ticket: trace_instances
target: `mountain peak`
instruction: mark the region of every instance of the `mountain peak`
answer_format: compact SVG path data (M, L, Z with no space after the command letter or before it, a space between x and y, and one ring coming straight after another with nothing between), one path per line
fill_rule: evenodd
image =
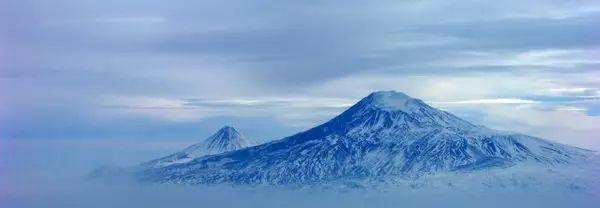
M252 145L252 143L245 138L242 134L240 134L238 130L233 127L225 125L227 126L224 126L211 136L204 141L206 147L209 152L214 152L212 153L221 152L235 150L241 148Z
M412 98L406 94L405 93L393 90L382 90L380 91L376 91L372 92L369 96L399 96L408 98Z
M151 167L164 167L173 164L177 164L184 163L203 156L218 154L243 148L256 145L256 143L252 140L245 138L236 128L226 125L221 128L215 133L200 143L194 144L181 151L162 158L147 162L143 165Z
M418 109L422 106L423 102L420 100L413 98L409 96L404 93L395 91L377 91L370 94L370 95L363 99L363 101L368 103L371 106L384 110L412 112Z
M241 135L237 129L231 126L226 125L222 127L214 134L217 135L221 135L230 137L231 136L237 137L241 136Z
M439 128L459 130L477 130L479 127L444 111L435 108L428 105L420 99L413 98L401 92L393 91L377 91L370 94L325 125L336 126L328 129L336 129L349 132L371 132L378 131L382 129L393 129L394 131L398 129L409 128L417 129L420 128ZM344 128L337 128L342 125Z
M141 177L160 182L195 184L215 184L222 183L255 184L265 183L274 185L295 184L321 184L346 180L353 181L362 179L373 181L389 178L394 181L405 176L409 178L440 172L476 171L510 167L517 164L529 165L538 164L543 166L567 163L585 154L581 150L530 136L492 131L472 124L451 114L427 105L423 101L395 91L383 91L372 93L330 121L300 133L275 141L252 147L241 148L228 144L237 144L232 141L219 142L221 153L189 160L185 164L160 167L142 172ZM185 158L191 158L186 153Z

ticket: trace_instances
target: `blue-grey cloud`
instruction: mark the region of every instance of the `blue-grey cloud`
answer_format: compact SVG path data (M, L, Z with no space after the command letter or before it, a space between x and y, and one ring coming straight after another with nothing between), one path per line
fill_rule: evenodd
M266 137L274 137L312 126L327 119L372 90L393 89L409 92L428 101L441 102L510 99L534 100L538 110L583 112L590 117L597 117L600 108L592 90L600 88L597 58L600 54L599 29L600 4L592 0L563 1L551 0L536 2L508 1L495 2L430 0L424 1L382 1L377 3L356 1L300 2L265 1L249 2L239 0L219 2L187 0L167 3L158 0L142 1L74 1L11 0L0 2L0 118L3 130L0 135L14 137L36 137L53 135L106 136L132 135L143 137L150 135L192 137L209 130L192 130L197 126L219 126L227 120L264 123L253 128L260 135L276 128L266 127L276 122L284 130ZM486 125L488 110L470 104L468 111ZM154 107L156 99L182 105L177 107ZM544 90L585 88L583 92L552 92ZM109 103L122 98L135 99L134 103Z

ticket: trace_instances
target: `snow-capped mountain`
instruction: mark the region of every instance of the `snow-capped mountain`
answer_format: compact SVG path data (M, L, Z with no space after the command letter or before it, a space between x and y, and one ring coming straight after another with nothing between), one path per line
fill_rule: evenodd
M144 167L158 168L174 164L185 163L197 158L207 155L219 154L220 153L232 151L256 145L256 143L244 137L238 130L233 127L228 126L224 126L211 136L204 140L204 141L190 146L181 151L168 156L147 162L141 165Z
M146 180L167 183L206 184L226 183L233 184L318 184L346 180L417 177L440 172L472 171L505 168L518 164L544 166L552 166L569 163L587 155L589 151L521 134L496 131L482 126L477 126L444 111L433 108L422 101L394 91L383 91L372 93L330 121L308 130L273 142L216 155L206 156L182 163L144 170L137 175Z

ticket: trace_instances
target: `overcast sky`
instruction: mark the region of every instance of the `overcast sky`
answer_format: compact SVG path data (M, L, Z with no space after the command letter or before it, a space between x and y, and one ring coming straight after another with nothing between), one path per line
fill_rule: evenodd
M248 136L261 140L275 139L323 123L374 90L395 90L403 92L476 123L503 130L511 130L600 151L600 4L597 0L495 1L408 0L380 1L274 1L122 0L87 1L81 0L2 0L0 4L0 138L81 139L124 138L200 140L223 125L234 125Z

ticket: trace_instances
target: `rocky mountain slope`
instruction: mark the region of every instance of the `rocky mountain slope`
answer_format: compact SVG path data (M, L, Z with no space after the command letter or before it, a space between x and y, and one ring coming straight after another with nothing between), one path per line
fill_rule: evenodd
M390 178L417 178L421 176L443 172L473 171L506 168L517 165L554 166L568 163L585 157L589 151L521 134L496 131L485 127L472 124L449 113L429 106L422 101L394 91L373 92L338 116L323 124L303 132L272 142L252 147L146 169L136 175L143 180L166 183L201 184L270 184L274 185L297 184L320 184L348 180L374 180Z
M176 164L185 163L206 155L212 155L236 150L255 145L256 143L244 137L238 130L233 127L228 126L224 126L211 136L204 140L204 141L190 146L181 151L165 157L147 162L141 165L144 167L151 168L158 168Z

